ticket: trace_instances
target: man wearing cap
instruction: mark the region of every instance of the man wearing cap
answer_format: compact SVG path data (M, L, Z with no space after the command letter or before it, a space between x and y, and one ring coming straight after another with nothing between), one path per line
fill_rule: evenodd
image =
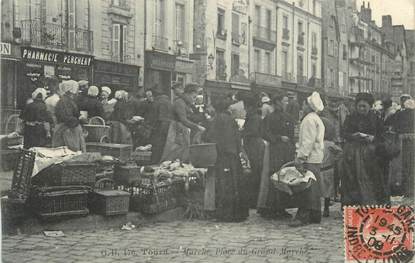
M304 117L300 126L298 147L296 152L295 165L300 172L311 171L315 176L318 182L314 182L309 188L298 194L299 205L296 217L290 225L290 226L295 227L306 225L312 223L320 223L321 219L321 203L320 199L321 195L319 186L320 166L323 160L324 140L325 128L323 123L318 114L320 112L324 109L323 103L318 92L313 92L303 104Z

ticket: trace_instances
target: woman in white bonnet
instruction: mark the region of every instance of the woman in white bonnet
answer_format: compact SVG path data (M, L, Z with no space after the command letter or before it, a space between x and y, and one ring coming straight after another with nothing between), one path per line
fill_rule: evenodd
M105 120L109 120L113 111L114 111L114 107L115 103L109 99L109 98L112 93L111 89L109 87L105 86L104 86L102 87L101 88L101 102L103 106L103 117Z
M24 148L28 149L32 147L41 147L46 146L48 138L52 137L51 136L50 131L50 125L54 122L50 114L47 110L46 105L44 101L47 95L47 91L43 88L37 88L32 94L33 103L27 104L24 110L19 117L23 120L24 128L23 132L24 140Z
M299 140L295 160L295 166L300 172L304 172L306 170L312 171L318 181L312 184L309 188L298 194L300 202L296 216L292 223L289 225L292 227L297 227L313 223L321 223L321 203L320 199L321 195L319 184L320 176L320 167L323 160L325 126L317 113L320 112L324 109L323 103L318 92L314 92L303 102L303 107L304 117L301 122L299 134Z
M79 86L77 82L73 80L69 80L63 82L61 86L61 92L62 96L56 105L55 112L57 120L57 124L53 138L52 143L53 147L63 146L67 146L70 150L75 151L79 151L86 152L86 147L85 142L79 118L80 116L80 112L76 103L75 104L75 99L78 93Z

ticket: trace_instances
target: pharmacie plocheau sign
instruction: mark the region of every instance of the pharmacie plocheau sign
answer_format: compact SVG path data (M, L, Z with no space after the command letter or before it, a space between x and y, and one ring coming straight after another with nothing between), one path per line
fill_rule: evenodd
M91 56L80 54L69 53L50 50L34 48L30 47L22 47L21 49L22 59L41 62L52 63L83 66L90 66L94 57Z

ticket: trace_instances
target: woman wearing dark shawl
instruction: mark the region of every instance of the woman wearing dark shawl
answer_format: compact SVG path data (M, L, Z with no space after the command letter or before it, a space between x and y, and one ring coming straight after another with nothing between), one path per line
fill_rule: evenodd
M264 119L264 129L263 133L264 139L270 143L270 170L271 174L278 171L285 163L293 161L295 156L294 135L294 119L286 111L288 103L288 97L283 95L273 97L274 111ZM268 193L264 195L264 201L258 203L258 211L263 217L282 218L291 218L291 216L285 209L289 200L288 195L280 191L276 190L272 183L268 183ZM269 178L263 178L263 180L269 180Z
M241 140L237 124L231 115L227 108L233 103L226 99L222 99L214 106L217 114L213 120L207 135L208 142L216 143L217 151L217 161L215 167L216 180L215 195L216 215L217 219L224 221L241 221L246 219L249 214L249 207L246 196L244 192L242 167L240 158L241 144Z
M344 124L343 135L346 141L344 148L343 169L343 177L341 182L342 205L367 205L382 204L388 202L388 198L380 159L375 153L375 144L381 140L381 135L383 132L383 123L370 109L373 104L374 100L373 96L368 93L358 93L355 100L356 111L347 117Z
M244 148L250 162L251 168L251 173L249 187L248 192L246 193L249 197L249 204L251 208L255 208L257 204L258 193L261 174L263 164L264 146L265 148L264 142L262 138L262 120L258 103L256 99L252 97L248 97L243 99L245 111L247 112L246 119L244 125L243 132L242 130Z

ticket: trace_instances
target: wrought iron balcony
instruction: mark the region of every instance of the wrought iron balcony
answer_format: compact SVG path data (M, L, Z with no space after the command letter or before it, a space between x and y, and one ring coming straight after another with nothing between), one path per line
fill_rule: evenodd
M270 29L270 28L257 25L254 25L254 35L253 33L254 38L258 39L259 40L266 41L274 43L276 40L276 33L275 31Z
M308 80L305 76L299 75L297 75L297 84L301 84L306 85L308 84Z
M129 55L122 56L122 57L118 55L119 56L115 55L112 55L111 60L115 62L117 62L130 63L130 65L133 61L132 57Z
M68 49L85 52L89 53L93 51L93 32L89 30L78 28L70 28L60 25L62 24L47 23L43 23L39 20L24 20L21 24L22 43L60 49Z
M282 39L285 40L289 40L290 38L290 30L287 28L283 28Z
M169 46L168 45L168 38L161 36L157 35L153 35L152 39L153 47L156 49L164 50L168 50Z

